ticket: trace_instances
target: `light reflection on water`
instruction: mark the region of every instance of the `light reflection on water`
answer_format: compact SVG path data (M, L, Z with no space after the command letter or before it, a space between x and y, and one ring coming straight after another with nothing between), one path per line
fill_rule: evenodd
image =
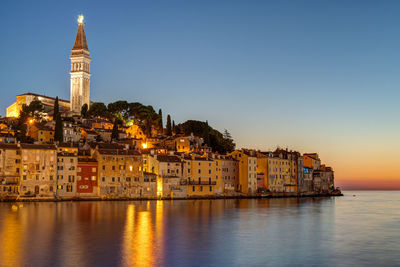
M359 192L346 192L345 197L312 199L217 200L168 201L25 203L22 208L12 209L12 203L0 203L0 266L221 266L263 266L267 264L274 266L302 265L315 266L384 265L400 265L400 192Z

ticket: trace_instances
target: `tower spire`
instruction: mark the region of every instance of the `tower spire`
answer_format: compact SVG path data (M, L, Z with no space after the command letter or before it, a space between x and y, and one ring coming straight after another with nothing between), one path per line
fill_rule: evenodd
M88 50L88 48L85 31L84 30L84 17L83 15L79 15L78 18L78 29L75 40L74 45L72 50L79 50L83 49Z
M80 112L83 105L86 104L90 107L90 62L91 60L84 29L84 19L83 15L78 15L78 28L74 44L70 58L71 62L70 83L70 101L71 111L76 114Z

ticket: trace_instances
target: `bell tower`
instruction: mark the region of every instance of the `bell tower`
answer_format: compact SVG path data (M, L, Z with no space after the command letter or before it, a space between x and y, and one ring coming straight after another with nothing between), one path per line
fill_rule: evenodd
M70 83L70 110L76 114L80 114L82 106L86 104L90 107L90 62L91 60L84 29L84 19L83 15L78 15L78 28L74 45L72 49L72 53L70 57L71 62Z

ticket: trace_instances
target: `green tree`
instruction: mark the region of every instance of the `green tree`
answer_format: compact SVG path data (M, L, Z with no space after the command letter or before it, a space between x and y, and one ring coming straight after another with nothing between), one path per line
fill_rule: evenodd
M59 102L58 95L55 100L54 107L53 115L53 119L55 122L59 113Z
M88 106L86 103L82 106L81 111L81 116L84 118L88 117L87 116L88 110Z
M172 128L171 121L171 117L168 113L167 120L166 129L166 133L168 136L172 136Z
M55 141L60 142L60 143L63 142L63 125L61 115L59 112L57 115L55 126L55 133L54 137Z
M88 115L96 117L106 118L110 118L110 115L107 108L104 103L100 102L96 102L92 104L91 103L88 113Z
M180 132L186 135L190 135L192 132L196 136L202 137L207 144L207 145L211 147L213 151L216 151L220 153L225 153L233 151L235 147L235 145L232 138L228 131L225 135L216 130L209 126L207 121L203 122L194 120L189 120L185 122L177 125L177 128L179 128ZM206 142L207 134L209 138L209 143Z
M163 131L163 122L162 111L160 107L158 114L159 118L158 119L158 127L161 131L162 133Z
M121 100L114 102L107 105L108 112L114 116L121 118L125 122L128 120L130 112L130 106L128 102L126 101Z
M204 141L208 146L212 145L210 143L210 128L208 124L208 121L206 121L204 128L203 139L204 137Z
M42 121L44 116L43 110L43 106L40 100L34 100L28 105L23 104L21 113L24 113L29 117L33 119L38 122Z
M111 141L117 141L119 138L119 132L118 127L120 123L120 121L116 118L114 121L113 129L112 130Z

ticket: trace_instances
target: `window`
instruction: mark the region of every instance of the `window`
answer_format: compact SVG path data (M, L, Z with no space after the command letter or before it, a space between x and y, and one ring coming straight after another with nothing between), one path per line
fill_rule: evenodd
M106 168L106 166L104 164L102 167L102 170L105 170Z
M115 182L115 177L112 177L112 182Z
M198 173L200 174L201 173L201 169L198 169Z
M191 170L189 169L188 169L188 170L189 175Z
M200 186L200 190L202 193L203 189L203 186Z
M212 186L209 187L210 192L212 192Z
M91 176L91 180L94 181L96 181L96 176Z
M192 186L192 191L195 192L195 186Z
M211 174L211 169L209 169L209 174Z
M105 177L102 177L102 182L105 182Z
M27 178L27 176L25 175L23 175L23 180L26 180Z
M112 166L112 170L114 171L115 170L115 166Z

